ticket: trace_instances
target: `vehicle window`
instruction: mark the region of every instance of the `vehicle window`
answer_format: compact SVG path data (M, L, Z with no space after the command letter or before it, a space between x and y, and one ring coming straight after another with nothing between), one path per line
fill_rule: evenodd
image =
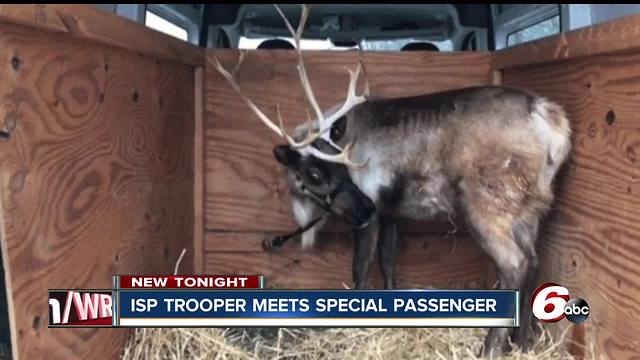
M559 16L555 16L528 27L511 33L507 37L507 46L512 46L526 42L557 34L560 32L560 20Z
M335 46L331 41L327 39L323 40L317 39L301 39L301 45L302 49L307 50L346 50L351 49L348 47L343 47ZM238 49L257 49L260 44L264 41L269 40L274 38L248 38L243 36L239 38ZM293 40L290 38L281 37L277 39L287 40L293 44Z
M188 39L188 34L187 30L168 20L152 12L147 10L146 12L145 25L156 30L161 32L175 37L182 40L187 41Z
M450 40L444 41L431 41L423 39L411 38L409 39L366 40L361 41L360 48L364 51L398 51L408 43L424 41L429 41L438 47L440 51L453 51L453 44ZM301 44L302 49L307 50L328 50L341 51L357 49L357 47L353 47L337 46L327 39L323 40L317 39L302 39ZM262 42L273 38L248 38L243 36L239 38L238 49L256 49ZM292 39L283 37L278 39L286 40L293 43Z
M406 39L377 40L364 40L362 43L362 49L368 51L399 51L406 45L410 43L417 42L422 42L427 41L438 47L439 51L453 51L453 45L450 40L444 41L431 41L427 39L411 38Z

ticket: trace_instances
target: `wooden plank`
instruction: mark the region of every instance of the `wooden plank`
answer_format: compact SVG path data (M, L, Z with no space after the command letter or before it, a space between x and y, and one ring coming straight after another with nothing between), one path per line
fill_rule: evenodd
M282 234L271 232L264 233L242 232L217 232L205 231L204 252L258 252L263 251L261 243L263 238ZM449 241L452 248L456 248L458 243L458 239L465 239L470 237L467 232L441 232L423 233L416 232L412 233L402 232L399 236L409 239L439 239ZM330 242L336 239L351 239L351 232L342 231L342 229L336 232L324 231L320 233L320 237L315 247L322 250L324 242ZM294 238L284 244L281 251L299 251L300 247L299 240Z
M63 33L76 37L148 55L162 59L175 61L196 66L202 65L204 61L201 48L159 32L120 16L115 15L92 6L73 4L2 4L0 8L0 21L32 26L45 30Z
M199 274L203 272L204 267L203 263L204 243L204 150L204 132L203 128L204 114L204 108L203 104L204 98L204 68L200 67L195 69L194 78L195 82L194 95L195 128L194 135L194 194L193 198L194 206L194 242L193 246L194 252L194 272Z
M493 68L498 70L527 65L540 64L560 60L576 59L581 57L630 51L640 49L640 15L633 15L587 27L508 48L495 52L492 57Z
M636 335L640 330L639 314L640 310L640 248L637 243L640 238L640 166L640 122L637 116L640 110L640 54L636 53L603 55L540 66L529 66L505 70L503 80L505 85L525 87L557 101L565 107L572 122L573 134L573 149L569 165L560 182L554 211L549 216L549 224L545 227L540 246L542 266L541 282L553 281L568 287L572 297L581 297L589 303L592 311L582 330L572 332L573 340L594 346L608 358L631 358L640 352L640 340ZM593 29L594 34L603 30Z
M11 293L14 357L26 359L78 358L116 358L131 332L105 329L98 331L83 329L52 331L46 327L48 314L46 302L42 301L47 288L109 288L113 274L142 273L170 273L182 249L189 250L180 268L187 273L192 271L193 191L194 76L192 67L168 61L156 61L130 52L77 40L68 36L5 23L0 29L0 125L11 137L0 140L1 238Z
M205 146L206 196L205 201L206 229L234 231L286 231L294 227L288 190L283 171L272 155L272 147L283 141L263 126L215 69L208 65L205 80L206 142ZM490 84L492 80L488 53L404 53L400 54L340 52L310 52L305 55L305 63L317 98L324 109L342 101L348 84L348 77L345 67L355 67L361 55L365 64L373 96L386 98L421 94L474 85ZM280 104L286 127L290 129L307 119L304 97L297 74L295 52L284 51L249 51L238 75L240 85L251 99L270 116L274 116L276 104ZM232 69L238 56L238 51L217 51L208 55L216 55L225 66Z
M300 250L299 245L293 242L287 243L282 249L269 253L262 251L259 245L264 234L248 233L214 233L208 232L206 242L209 246L205 255L205 272L210 273L220 273L237 274L258 273L265 276L266 287L281 288L343 288L343 284L351 286L352 245L350 236L343 234L323 234L316 249L306 252ZM425 287L427 286L449 288L471 288L491 286L489 261L467 235L456 237L456 241L438 236L409 235L400 237L397 271L397 279L399 288ZM375 288L382 288L381 278L376 261L373 265L371 280ZM247 244L244 248L239 248L236 243Z
M502 85L502 71L500 70L492 70L492 84L495 85L499 86Z
M297 227L291 212L291 201L288 186L285 179L285 170L271 156L273 144L270 140L271 134L260 129L254 131L230 129L221 129L207 133L205 149L205 160L209 166L205 169L206 185L205 209L206 217L206 229L211 230L256 231L289 231ZM466 231L464 225L458 220L455 225L440 221L425 222L421 223L402 221L400 227L403 232L439 234L448 232L456 228L461 232ZM332 221L327 227L332 231L349 231L348 227L340 221Z

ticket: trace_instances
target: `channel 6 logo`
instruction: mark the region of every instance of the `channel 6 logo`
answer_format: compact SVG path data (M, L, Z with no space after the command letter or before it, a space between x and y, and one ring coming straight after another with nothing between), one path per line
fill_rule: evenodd
M535 317L545 322L556 322L566 317L570 321L577 324L586 320L590 314L590 309L586 301L580 298L574 298L570 299L568 289L560 285L553 283L545 283L537 288L533 294L532 303L532 312Z

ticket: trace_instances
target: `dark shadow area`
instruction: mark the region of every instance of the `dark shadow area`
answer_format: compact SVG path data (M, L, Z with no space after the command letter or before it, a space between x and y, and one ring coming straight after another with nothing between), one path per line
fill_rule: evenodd
M264 41L256 48L259 49L295 49L295 48L292 43L288 41L280 39L269 39Z
M435 45L429 42L413 42L407 44L401 48L401 51L439 51L439 48Z
M2 262L2 250L0 247L0 360L12 359L11 352L11 343L7 297L7 293L5 281L4 265Z

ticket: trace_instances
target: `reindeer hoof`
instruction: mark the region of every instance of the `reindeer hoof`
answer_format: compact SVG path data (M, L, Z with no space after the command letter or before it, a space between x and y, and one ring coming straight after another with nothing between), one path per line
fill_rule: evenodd
M507 352L511 351L508 340L509 336L509 329L505 328L491 328L488 333L486 337L482 348L481 349L480 357L487 359L496 359L500 358Z
M531 348L535 345L537 338L537 334L533 328L520 329L513 338L513 343L518 345L521 351L521 352L525 353L529 352Z
M491 360L501 358L504 353L504 349L501 347L497 347L494 345L490 345L484 344L486 345L483 345L478 356L478 358Z

